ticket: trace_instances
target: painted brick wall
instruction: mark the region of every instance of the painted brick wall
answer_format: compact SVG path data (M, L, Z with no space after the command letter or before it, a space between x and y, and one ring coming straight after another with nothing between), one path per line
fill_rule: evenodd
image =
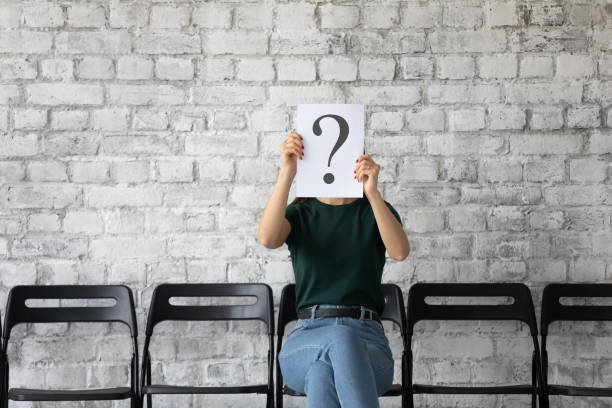
M538 304L543 286L550 281L610 281L612 277L612 3L608 0L522 1L231 1L4 1L0 1L0 309L3 313L8 289L15 284L75 284L126 283L135 291L141 329L153 287L160 282L266 282L273 287L277 304L282 286L294 279L286 246L270 252L256 241L257 223L279 169L278 147L294 124L297 103L364 103L367 107L366 149L382 166L380 189L402 216L413 250L404 263L388 260L383 281L397 283L406 291L416 281L513 281L529 283ZM13 386L94 387L127 383L129 355L126 330L116 325L72 325L19 327L10 346ZM526 380L529 375L529 337L525 327L512 323L420 324L415 342L416 380L460 384L499 384ZM260 324L164 324L153 346L154 378L177 384L224 384L264 380L266 340ZM592 385L610 385L612 378L609 325L566 325L552 327L550 379ZM527 396L416 398L421 407L528 407ZM187 397L158 398L163 407L254 406L261 397ZM568 407L610 407L609 400L555 398L555 405ZM401 343L396 329L386 325L395 355L399 358ZM380 399L383 407L399 407L398 399ZM303 399L288 399L287 406L305 406ZM81 406L128 406L102 403Z

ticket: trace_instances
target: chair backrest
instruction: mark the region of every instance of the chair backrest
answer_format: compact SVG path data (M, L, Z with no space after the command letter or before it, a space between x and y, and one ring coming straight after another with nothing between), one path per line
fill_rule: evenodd
M29 286L16 286L11 289L8 296L3 337L7 342L14 326L25 323L58 323L81 322L119 322L127 325L133 338L137 337L137 324L133 296L131 289L124 285L48 285L44 286L33 285ZM114 305L102 306L31 307L26 305L26 301L31 299L58 299L62 300L77 299L114 299Z
M560 298L565 297L582 297L586 298L601 297L612 298L612 284L608 283L596 283L592 284L574 283L556 283L549 284L544 288L542 301L541 318L541 328L542 336L546 336L549 324L555 321L612 321L612 305L565 305L560 303Z
M392 321L397 324L400 328L402 335L405 333L405 324L406 320L403 297L401 290L396 284L382 284L382 289L385 301L385 306L380 319ZM292 321L297 320L296 301L295 284L288 284L282 289L279 311L278 329L277 333L280 337L284 336L285 326Z
M201 321L224 320L259 320L266 323L269 335L274 334L274 319L272 291L269 285L260 283L204 283L202 284L162 284L156 287L153 293L147 322L146 335L151 336L156 325L163 321ZM228 305L174 305L170 303L170 298L185 297L256 297L256 302L252 304Z
M520 283L418 283L411 286L409 291L407 311L407 334L412 335L414 326L418 322L422 320L511 320L522 321L529 326L532 336L537 335L537 326L533 302L529 288L525 285ZM435 296L440 297L444 296L481 297L511 297L514 301L510 304L450 304L430 304L425 302L425 298Z

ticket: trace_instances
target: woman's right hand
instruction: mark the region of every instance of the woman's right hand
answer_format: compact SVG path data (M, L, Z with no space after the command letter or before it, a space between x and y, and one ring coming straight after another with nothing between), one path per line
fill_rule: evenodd
M287 171L293 178L297 171L297 159L303 157L303 152L304 146L302 137L298 134L294 132L290 132L287 138L280 146L282 165L281 171Z

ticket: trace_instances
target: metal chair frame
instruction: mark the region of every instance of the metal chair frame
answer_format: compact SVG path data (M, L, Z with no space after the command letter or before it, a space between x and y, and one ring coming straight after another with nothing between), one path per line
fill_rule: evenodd
M273 343L274 325L274 316L272 291L269 285L258 283L204 283L200 284L162 284L156 287L153 294L149 311L143 353L140 395L141 406L144 407L144 400L146 396L148 408L152 407L152 395L169 394L230 394L263 393L267 394L266 408L273 408L273 365L274 347ZM149 350L150 342L155 326L159 323L165 321L218 321L220 320L258 320L264 322L267 327L269 340L268 361L268 384L259 385L208 387L157 385L151 385L151 356ZM244 305L170 305L170 298L177 297L219 297L221 296L253 296L257 298L257 303Z
M406 352L406 338L405 334L406 320L403 297L401 290L396 284L383 284L382 287L385 300L385 307L380 320L392 321L399 326L404 346L402 353L402 372L401 377L402 384L394 384L382 397L402 396L402 408L406 407L407 394L405 386L407 357ZM279 309L279 314L277 328L277 345L276 368L277 377L276 382L276 408L283 408L283 395L298 396L306 396L294 390L284 384L278 358L278 353L281 349L286 325L291 322L297 320L295 288L295 284L289 284L284 287L282 291Z
M536 396L539 397L541 407L547 407L541 384L543 384L536 318L530 290L526 285L518 283L418 283L410 287L407 310L408 378L408 400L410 408L414 407L413 394L532 394L532 407L536 407ZM413 384L412 372L413 368L412 338L415 324L423 320L508 320L521 321L529 326L531 336L533 341L532 364L532 379L531 384L517 385L470 387ZM512 304L488 305L460 305L430 304L425 302L425 298L437 296L489 297L494 296L511 297L515 300Z

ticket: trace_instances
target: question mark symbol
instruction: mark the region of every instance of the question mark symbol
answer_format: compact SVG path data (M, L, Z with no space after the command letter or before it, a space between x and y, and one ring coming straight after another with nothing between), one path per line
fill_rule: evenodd
M337 115L331 114L326 114L316 119L313 125L313 132L316 136L320 136L322 134L322 130L319 124L320 121L325 118L330 118L335 119L339 126L339 135L337 141L332 150L329 156L328 163L328 167L330 166L331 160L333 156L339 149L344 143L347 140L349 132L349 127L347 121L342 117ZM325 183L330 184L334 182L334 175L330 173L326 173L323 178Z

